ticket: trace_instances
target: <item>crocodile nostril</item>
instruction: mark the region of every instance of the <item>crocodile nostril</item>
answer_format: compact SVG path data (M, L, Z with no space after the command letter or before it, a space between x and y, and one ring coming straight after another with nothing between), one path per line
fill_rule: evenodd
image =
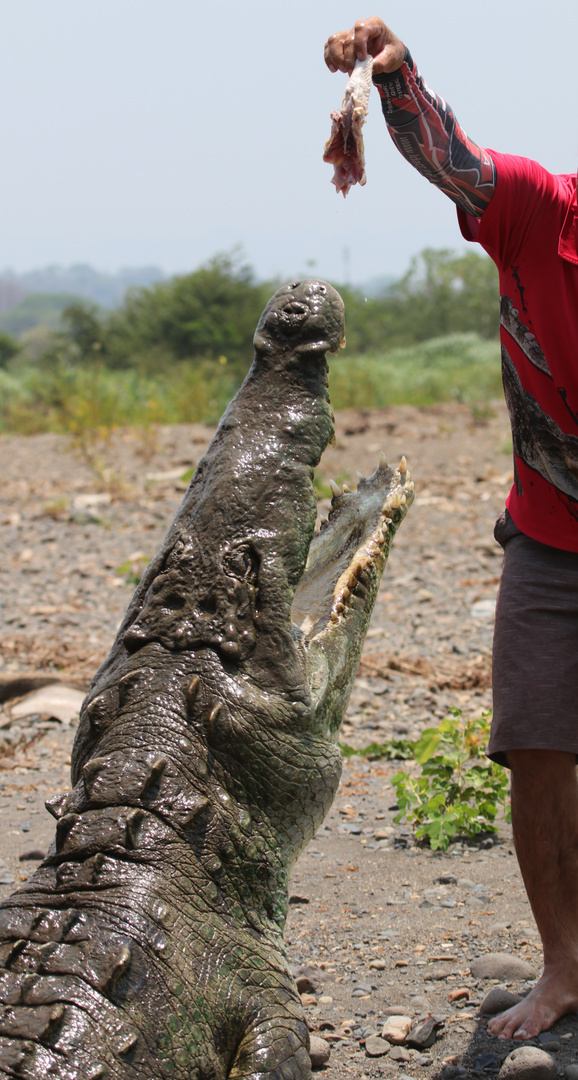
M284 308L284 312L288 314L300 315L304 315L308 313L308 306L298 301L294 301L287 304Z

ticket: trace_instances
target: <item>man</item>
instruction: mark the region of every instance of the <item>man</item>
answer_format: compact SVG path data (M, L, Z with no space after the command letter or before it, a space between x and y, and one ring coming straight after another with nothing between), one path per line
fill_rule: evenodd
M480 243L499 268L503 381L513 432L515 479L495 535L504 548L504 565L496 613L493 662L494 716L488 755L512 769L512 823L517 856L544 949L544 972L524 1001L489 1021L489 1031L501 1038L529 1039L550 1028L559 1017L578 1008L578 790L576 778L578 687L578 241L575 176L553 176L535 162L482 149L466 137L448 105L426 86L404 44L375 16L329 38L324 51L329 70L351 72L357 59L373 56L373 75L390 135L408 161L456 203L462 236Z

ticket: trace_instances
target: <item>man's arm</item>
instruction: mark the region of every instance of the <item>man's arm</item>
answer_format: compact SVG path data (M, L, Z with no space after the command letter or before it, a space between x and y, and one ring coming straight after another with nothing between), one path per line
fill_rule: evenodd
M356 60L372 54L374 82L380 94L384 116L391 135L400 152L420 173L437 186L463 210L475 217L481 217L495 190L496 178L495 166L489 154L468 138L459 125L447 103L427 87L405 46L377 16L357 22L352 30L333 35L325 45L325 60L330 70L351 71Z

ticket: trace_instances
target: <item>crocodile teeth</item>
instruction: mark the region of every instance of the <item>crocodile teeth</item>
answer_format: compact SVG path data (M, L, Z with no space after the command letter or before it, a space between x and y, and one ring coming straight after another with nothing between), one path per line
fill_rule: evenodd
M348 493L352 493L351 490L351 489L348 485L344 483L343 486L343 492L344 494Z
M384 452L383 451L380 453L380 457L379 468L381 469L385 469L389 466L388 465Z
M329 486L333 496L337 498L338 497L342 496L343 492L342 489L334 480L330 479L329 482Z
M356 474L360 483L366 480L366 477L359 471L357 471Z
M406 490L413 492L415 487L414 480L410 481L406 484Z
M407 471L407 463L405 455L402 455L400 462L399 469L399 473L404 475Z

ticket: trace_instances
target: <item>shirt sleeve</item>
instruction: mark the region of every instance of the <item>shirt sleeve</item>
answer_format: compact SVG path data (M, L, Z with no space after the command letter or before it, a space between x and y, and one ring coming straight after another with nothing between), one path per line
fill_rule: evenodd
M458 216L461 231L465 239L478 241L501 269L517 262L521 250L538 235L542 243L544 223L548 223L553 238L558 244L559 216L565 209L566 195L557 176L549 172L537 162L523 157L499 153L488 149L496 170L496 187L495 194L481 221L473 222L471 216L459 209Z
M491 155L469 139L458 123L449 105L429 88L420 74L408 50L400 70L390 73L381 73L374 76L374 81L381 98L382 109L391 137L406 160L432 183L440 188L464 213L480 219L492 197L496 183L496 171Z

